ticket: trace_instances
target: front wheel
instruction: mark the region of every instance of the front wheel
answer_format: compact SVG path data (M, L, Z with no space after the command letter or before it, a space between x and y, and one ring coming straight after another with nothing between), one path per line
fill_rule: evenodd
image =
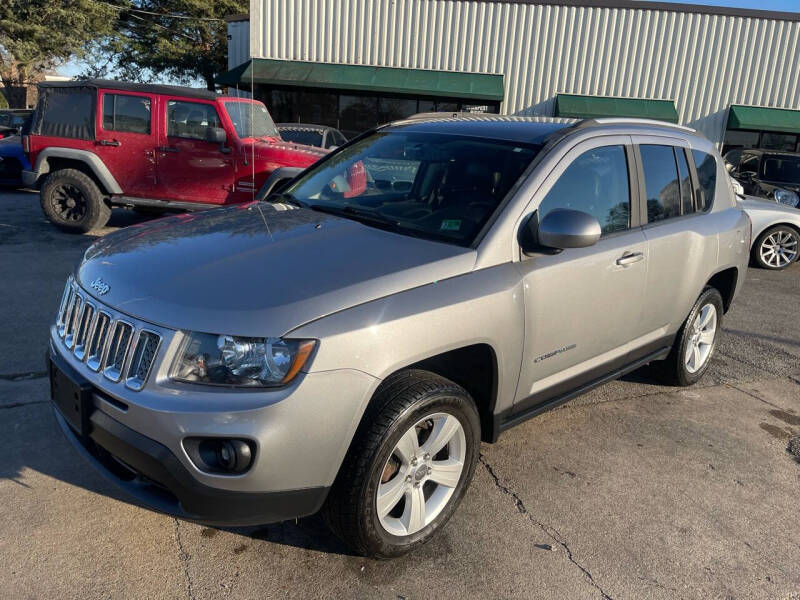
M794 228L784 225L779 225L769 229L760 235L753 247L753 257L756 264L761 268L773 270L782 270L789 266L798 256L800 241L800 235Z
M655 365L658 374L665 383L681 386L693 385L700 379L708 368L717 344L722 325L723 300L718 290L708 286L697 300L680 330L667 359Z
M407 553L430 539L452 517L472 478L479 453L480 431L478 412L469 394L455 383L426 371L410 370L388 378L380 387L358 431L329 496L323 513L332 530L353 549L362 554L379 558L391 558Z

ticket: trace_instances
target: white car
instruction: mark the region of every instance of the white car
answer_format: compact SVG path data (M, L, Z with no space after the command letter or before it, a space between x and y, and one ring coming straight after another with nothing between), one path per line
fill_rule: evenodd
M739 194L739 205L747 213L751 220L753 228L752 234L751 255L755 264L762 268L774 270L784 269L797 260L800 253L800 209L794 208L769 199Z

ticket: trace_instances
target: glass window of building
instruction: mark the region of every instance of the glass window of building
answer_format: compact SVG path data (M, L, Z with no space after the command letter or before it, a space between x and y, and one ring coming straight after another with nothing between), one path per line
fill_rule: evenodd
M789 134L770 132L763 132L761 136L760 147L764 149L792 152L796 150L798 137L793 134Z

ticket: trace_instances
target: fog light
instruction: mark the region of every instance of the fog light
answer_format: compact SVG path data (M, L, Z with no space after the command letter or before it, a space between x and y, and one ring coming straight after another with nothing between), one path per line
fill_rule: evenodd
M237 473L242 472L248 468L252 460L251 450L248 444L241 440L224 440L218 442L217 459L219 467L224 470Z
M240 439L218 438L203 438L193 437L184 439L184 447L189 457L198 469L217 474L241 474L248 470L252 464L255 450L255 446L252 441Z

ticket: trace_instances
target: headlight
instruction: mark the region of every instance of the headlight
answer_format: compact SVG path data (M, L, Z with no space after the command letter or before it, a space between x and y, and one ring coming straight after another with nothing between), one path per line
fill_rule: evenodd
M256 338L198 333L191 333L184 344L172 368L170 376L175 380L195 383L257 387L279 386L291 381L308 360L316 344L315 340L296 340L277 338Z
M800 203L800 199L795 192L778 188L774 190L774 197L777 202L788 205L792 207L797 207Z

